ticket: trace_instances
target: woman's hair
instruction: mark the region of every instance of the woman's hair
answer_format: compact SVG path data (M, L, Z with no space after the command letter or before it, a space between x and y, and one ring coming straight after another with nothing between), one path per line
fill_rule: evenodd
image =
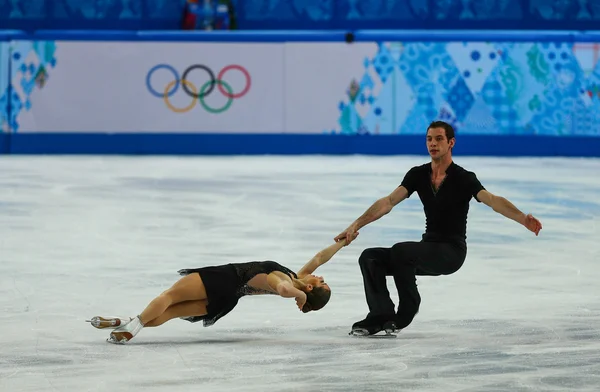
M324 307L328 302L331 296L331 291L323 287L314 287L311 291L305 292L307 299L302 309L302 313L306 313L310 311L316 311Z

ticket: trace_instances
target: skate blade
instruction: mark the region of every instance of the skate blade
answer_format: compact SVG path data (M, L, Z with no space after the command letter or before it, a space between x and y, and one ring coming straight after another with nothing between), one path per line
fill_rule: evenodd
M112 336L106 339L107 342L112 344L123 345L127 342L125 341L119 341L115 338Z
M88 322L94 327L98 329L113 328L113 329L118 327L122 325L121 319L116 317L112 318L107 318L99 316L96 316L88 320L85 321Z
M384 329L385 334L387 335L391 335L396 336L399 331L399 329Z
M369 336L370 334L370 332L368 330L364 329L354 329L349 332L349 335L358 336Z
M364 329L355 329L351 331L350 330L349 335L354 336L360 337L377 338L394 338L398 337L392 332L385 331L385 334L381 334L379 333L383 331L380 331L374 334L371 334L368 330Z
M133 338L132 334L128 332L118 332L116 333L114 332L110 334L109 338L107 338L107 342L115 344L124 344L126 343Z

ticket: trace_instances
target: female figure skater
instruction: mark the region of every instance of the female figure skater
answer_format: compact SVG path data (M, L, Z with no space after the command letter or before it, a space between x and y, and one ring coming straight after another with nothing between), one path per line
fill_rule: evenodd
M137 317L126 319L108 318L97 316L87 321L97 328L114 328L107 341L111 343L126 343L139 333L143 327L157 327L174 318L179 318L192 322L202 321L205 327L211 326L219 319L234 309L240 298L247 295L272 294L287 298L294 298L297 306L304 313L318 310L325 306L330 298L331 290L322 277L311 274L319 267L331 259L346 243L345 239L331 245L317 253L297 274L285 267L273 261L259 261L221 265L192 269L185 269L178 271L183 276L176 283L153 300L149 304Z

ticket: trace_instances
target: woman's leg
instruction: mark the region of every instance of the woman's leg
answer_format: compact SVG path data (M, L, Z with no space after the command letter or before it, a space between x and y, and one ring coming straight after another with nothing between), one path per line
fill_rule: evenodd
M207 314L207 307L208 303L207 300L197 300L193 301L184 301L171 306L164 311L161 315L145 324L144 327L157 327L172 319L177 318L195 316L202 316Z
M205 287L199 274L197 273L192 273L181 278L170 288L165 291L149 303L139 316L141 322L144 326L151 321L156 319L162 315L170 307L176 304L187 301L193 301L206 300L207 296Z
M197 311L201 311L206 314L207 295L204 284L198 273L192 273L181 278L170 288L151 301L141 314L128 323L114 330L110 335L107 341L111 343L123 343L127 342L137 335L145 326L157 326L174 317L182 317L189 316L192 311L195 316ZM179 304L186 303L187 302L197 303L192 306L174 308ZM172 308L170 312L166 314L165 313L170 308ZM155 320L155 323L149 324Z

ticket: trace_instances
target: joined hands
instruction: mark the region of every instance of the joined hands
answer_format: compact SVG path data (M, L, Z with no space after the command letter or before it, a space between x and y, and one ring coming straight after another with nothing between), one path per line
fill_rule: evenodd
M343 246L346 246L350 244L354 239L356 239L359 234L357 230L355 225L351 225L337 236L334 239L335 242L338 242L344 239L346 239L346 244Z

